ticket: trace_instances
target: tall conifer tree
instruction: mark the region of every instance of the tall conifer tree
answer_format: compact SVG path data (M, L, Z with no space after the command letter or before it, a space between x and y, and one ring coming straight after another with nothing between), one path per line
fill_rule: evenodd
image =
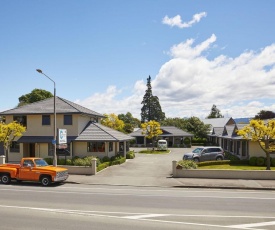
M153 96L152 91L151 81L151 77L149 76L147 79L147 89L145 92L145 94L141 103L143 105L141 109L141 121L142 123L154 120L159 122L165 119L165 113L163 112L159 102L159 100L157 96Z

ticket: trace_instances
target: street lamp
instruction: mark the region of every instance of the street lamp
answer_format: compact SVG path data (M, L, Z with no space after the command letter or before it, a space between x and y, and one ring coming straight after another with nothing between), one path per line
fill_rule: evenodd
M45 76L54 83L54 134L52 142L54 148L53 155L53 166L57 166L56 148L56 85L55 81L54 81L49 77L45 74L43 73L41 69L36 69L37 72L43 74Z

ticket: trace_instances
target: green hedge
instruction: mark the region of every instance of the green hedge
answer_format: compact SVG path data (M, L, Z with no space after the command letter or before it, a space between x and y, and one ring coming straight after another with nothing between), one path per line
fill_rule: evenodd
M196 162L195 162L191 160L181 160L177 162L177 169L196 169L197 167L197 166Z
M249 160L249 165L254 166L266 166L266 158L264 157L251 157ZM275 167L275 158L270 158L270 162L271 166Z
M222 165L226 164L233 165L248 165L249 163L249 161L247 160L225 160L221 161L208 161L196 163L199 165L197 166L203 166L218 165Z
M218 165L229 164L230 162L230 160L225 160L221 161L210 161L200 162L196 164L199 166L203 166Z

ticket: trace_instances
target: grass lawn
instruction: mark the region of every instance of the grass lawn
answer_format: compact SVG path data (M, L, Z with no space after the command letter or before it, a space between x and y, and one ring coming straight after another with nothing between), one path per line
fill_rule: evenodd
M266 170L266 167L264 166L257 166L241 165L233 165L225 164L223 165L217 165L203 166L199 166L198 169L221 169L238 170ZM275 167L271 168L271 170L275 170Z
M165 154L170 153L170 150L153 150L155 151L149 150L141 150L143 151L139 151L139 153L144 154Z

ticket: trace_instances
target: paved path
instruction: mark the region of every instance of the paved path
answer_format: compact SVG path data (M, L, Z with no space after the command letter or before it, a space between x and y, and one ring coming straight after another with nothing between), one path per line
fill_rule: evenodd
M107 168L93 176L77 175L70 175L67 182L97 185L110 185L133 186L171 187L189 187L224 188L256 189L275 189L275 182L271 180L249 180L217 179L208 179L186 178L172 178L172 160L181 160L184 153L191 151L191 149L184 149L172 148L170 154L157 154L159 155L142 154L136 153L142 149L131 148L131 150L135 150L136 154L136 159L128 160L123 164L110 167Z

